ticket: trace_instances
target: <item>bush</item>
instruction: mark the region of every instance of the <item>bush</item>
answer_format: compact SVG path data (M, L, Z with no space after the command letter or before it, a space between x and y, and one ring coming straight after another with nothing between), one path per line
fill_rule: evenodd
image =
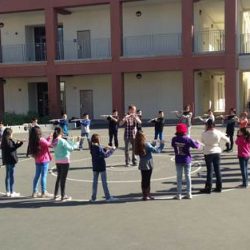
M37 117L38 119L38 124L44 124L48 123L50 118L48 116L40 117L39 116L37 113L33 112L29 112L26 114L22 114L10 113L6 112L5 114L4 112L4 117L3 121L5 125L13 126L14 125L22 125L25 123L30 123L33 117Z

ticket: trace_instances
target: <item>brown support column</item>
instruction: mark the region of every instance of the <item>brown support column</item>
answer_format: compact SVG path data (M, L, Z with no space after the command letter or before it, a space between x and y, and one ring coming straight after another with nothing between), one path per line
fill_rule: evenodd
M112 103L113 109L117 109L119 112L120 116L122 116L123 115L125 111L124 106L124 74L120 72L113 72L112 75Z
M4 81L3 83L2 79L0 79L0 120L2 121L4 117L4 111L5 113L4 106Z
M182 50L184 59L183 62L183 106L190 104L192 107L192 111L195 112L195 98L194 77L194 70L193 70L191 65L193 52L193 27L194 23L193 16L193 0L182 0Z
M46 37L46 41L47 57L48 65L54 64L54 60L56 59L57 43L57 30L58 26L57 13L55 9L49 7L45 9L45 19Z
M192 69L187 68L183 70L183 106L185 106L189 104L192 106L192 110L194 114L195 112L195 90L194 77L194 73L193 69Z
M237 50L236 46L237 42L236 36L237 30L237 0L225 0L225 51L226 55L225 60L225 88L226 108L226 112L232 107L236 107L237 103L237 70L238 66L237 59Z
M47 58L47 68L48 90L49 115L53 118L55 118L60 117L61 113L60 92L60 81L59 76L56 75L55 70L54 60L56 59L57 43L57 29L58 25L57 14L56 10L51 7L49 7L45 9L45 18L46 36Z
M193 0L182 0L182 46L183 56L186 57L191 57L193 52L193 26L194 22L193 17Z
M49 109L49 113L50 117L55 118L57 118L61 116L61 112L60 93L60 81L59 77L54 74L48 74L48 95Z
M120 60L120 56L124 53L122 52L123 36L123 30L122 11L122 1L112 0L110 4L110 11L111 35L111 47L112 57L114 61L118 61Z
M115 0L111 0L110 7L110 11L111 33L111 43L112 61L114 62L118 62L120 61L120 57L123 53L122 50L123 36L122 11L122 2L120 1ZM113 67L112 78L112 103L113 109L117 109L118 110L121 117L124 113L124 74L118 70L114 68Z

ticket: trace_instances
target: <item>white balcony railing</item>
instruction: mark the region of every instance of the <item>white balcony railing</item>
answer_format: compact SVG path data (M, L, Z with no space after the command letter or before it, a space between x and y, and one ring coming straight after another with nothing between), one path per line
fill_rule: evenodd
M194 40L194 52L197 53L217 52L226 50L225 49L225 35L224 30L211 30L207 31L200 31L195 33Z
M240 37L240 54L249 54L250 52L250 33L244 33L246 34L241 34Z
M20 44L6 45L2 45L0 51L0 62L3 63L21 63L37 61L46 61L46 44L44 43L30 43L26 44Z
M104 59L111 58L111 45L110 38L102 38L100 39L83 40L79 41L76 40L72 41L68 41L58 42L57 45L57 60L74 60L78 59L82 60L99 59Z
M175 55L179 55L182 53L181 38L181 34L146 34L148 35L144 35L132 36L124 37L123 42L123 56L126 57L133 57L140 56L138 57L147 56L154 56Z

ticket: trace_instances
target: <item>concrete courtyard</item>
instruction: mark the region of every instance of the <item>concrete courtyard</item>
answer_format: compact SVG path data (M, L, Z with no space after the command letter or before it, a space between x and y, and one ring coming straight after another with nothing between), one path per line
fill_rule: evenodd
M166 143L163 153L154 155L155 168L153 172L151 186L152 192L156 199L152 201L141 202L140 173L137 167L124 168L123 128L120 129L119 138L120 146L112 156L107 159L107 169L109 188L112 195L120 199L110 204L104 201L101 183L98 188L98 201L93 204L88 202L91 195L92 174L90 153L85 142L83 151L74 151L71 156L72 161L66 186L66 193L72 197L72 201L64 202L47 199L31 199L32 183L35 168L33 158L25 158L27 144L23 145L19 151L19 161L15 170L15 191L22 193L19 198L4 198L4 187L5 167L0 168L0 249L7 250L12 249L102 249L106 250L115 249L123 250L132 249L162 249L166 250L199 249L236 249L245 250L250 249L250 238L249 233L250 219L248 215L250 204L250 196L249 189L240 189L241 177L236 146L233 153L223 153L221 163L223 182L223 193L200 194L199 190L204 187L206 172L202 151L192 150L194 158L192 170L193 200L173 200L176 190L176 175L172 149L170 143L175 130L175 126L166 126L164 131ZM57 173L53 169L55 164L51 162L47 185L49 193L53 193ZM204 126L193 126L191 136L195 139L200 139ZM98 129L90 131L101 134L102 144L107 145L108 136L107 129ZM149 141L153 138L154 129L150 127L144 129ZM27 134L15 134L15 137L22 139L26 138ZM80 131L74 130L71 135L79 135ZM46 136L49 131L43 132ZM226 129L219 127L222 131Z

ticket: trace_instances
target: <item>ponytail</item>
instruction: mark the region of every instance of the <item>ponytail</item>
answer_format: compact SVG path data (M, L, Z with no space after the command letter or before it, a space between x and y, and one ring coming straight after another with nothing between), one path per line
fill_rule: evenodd
M53 137L53 143L58 137L58 136L62 134L62 129L60 127L56 127L54 130Z

